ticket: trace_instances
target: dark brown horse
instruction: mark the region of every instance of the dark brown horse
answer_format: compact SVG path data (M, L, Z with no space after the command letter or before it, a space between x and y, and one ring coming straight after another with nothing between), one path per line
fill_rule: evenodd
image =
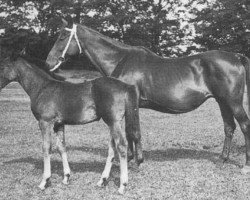
M51 173L50 159L51 149L51 134L55 132L57 139L56 145L62 158L64 173L63 183L68 184L70 172L65 146L64 125L76 125L88 123L102 119L109 126L111 139L110 139L108 156L105 167L98 185L102 186L109 176L114 156L114 150L117 150L119 156L121 172L119 193L123 193L128 180L127 163L127 143L126 136L132 140L136 140L135 136L140 134L138 103L135 88L120 81L113 78L104 77L80 84L74 84L55 80L46 73L35 66L33 66L23 58L19 57L14 60L8 58L0 62L0 90L9 83L16 80L23 88L30 97L31 105L31 109L36 119L38 120L40 129L42 133L43 142L44 164L44 172L41 184L38 186L42 189L46 189ZM125 126L126 134L122 127L122 120L125 115ZM140 145L140 139L137 144Z
M74 55L83 52L88 56L103 75L115 77L124 82L135 86L140 99L140 107L144 108L148 108L167 113L183 113L191 111L198 107L210 97L215 98L219 105L224 124L225 138L222 156L224 161L228 159L230 150L231 142L236 125L234 118L238 122L245 137L246 147L246 165L242 171L245 172L250 172L250 121L243 107L243 96L245 84L247 84L248 94L248 99L250 98L249 65L249 59L239 54L220 51L210 51L192 56L172 59L163 58L158 56L147 49L142 47L135 47L124 44L103 35L85 26L77 24L71 24L64 21L65 26L62 29L58 38L46 60L49 66L52 71L59 67L65 55Z

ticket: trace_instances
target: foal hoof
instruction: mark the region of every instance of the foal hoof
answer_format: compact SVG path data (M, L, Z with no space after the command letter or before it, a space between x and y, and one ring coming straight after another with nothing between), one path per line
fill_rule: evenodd
M97 185L98 187L102 187L107 185L108 182L106 178L102 178L98 181Z
M125 186L124 185L120 186L120 188L118 189L118 193L121 195L124 195L125 193Z
M42 181L39 186L39 187L41 190L45 190L47 187L51 186L51 182L49 178L47 179L45 180L47 181Z
M241 169L241 173L245 175L249 173L250 173L250 166L245 166Z
M69 183L70 174L66 174L65 176L64 174L64 178L62 182L64 185L68 185Z

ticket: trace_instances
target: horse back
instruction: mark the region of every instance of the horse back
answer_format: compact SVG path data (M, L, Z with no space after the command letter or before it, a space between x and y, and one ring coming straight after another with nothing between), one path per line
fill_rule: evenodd
M242 76L243 67L237 54L221 51L210 51L203 53L186 57L169 59L163 58L142 49L136 54L135 52L126 57L124 61L117 68L112 75L124 82L135 85L140 94L140 107L149 108L168 113L179 113L191 111L201 105L207 98L226 93L223 90L229 91L228 83L233 82L235 79L240 80L237 76Z

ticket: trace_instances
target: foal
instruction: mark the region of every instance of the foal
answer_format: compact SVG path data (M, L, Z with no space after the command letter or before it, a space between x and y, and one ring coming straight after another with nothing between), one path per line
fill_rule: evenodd
M125 115L125 123L127 136L135 140L138 145L135 149L135 156L137 156L136 148L141 148L140 137L140 131L138 105L138 101L134 87L112 78L100 78L80 84L74 84L55 80L43 71L27 62L24 58L19 57L14 60L7 58L0 63L0 87L1 89L11 82L16 80L20 84L29 96L31 103L31 109L36 119L38 120L40 129L42 133L43 143L44 165L44 172L42 180L39 186L43 191L48 185L51 174L50 156L51 154L51 134L55 131L57 140L56 144L62 158L64 174L63 184L68 184L70 172L65 146L64 125L75 125L88 123L102 119L108 126L110 130L110 134L111 138L109 144L108 156L105 167L100 180L97 186L102 186L109 176L114 156L114 150L116 149L118 153L120 161L120 184L119 193L123 194L128 181L127 160L127 143L125 131L122 130L122 120Z

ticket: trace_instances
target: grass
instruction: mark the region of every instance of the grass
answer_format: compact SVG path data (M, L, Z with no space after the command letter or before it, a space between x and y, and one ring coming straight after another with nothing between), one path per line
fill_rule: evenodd
M30 110L28 98L20 87L16 84L10 84L0 95L0 199L7 200L41 200L63 200L70 199L103 200L122 199L126 200L137 199L217 199L250 199L250 176L241 174L240 169L245 162L245 149L243 136L238 127L235 134L229 163L222 165L219 161L224 139L223 125L218 106L214 100L209 100L196 110L187 114L177 115L165 114L150 110L141 109L140 114L145 161L138 170L133 163L129 163L129 182L125 196L118 195L119 179L119 165L117 161L112 169L111 177L107 186L103 188L96 187L106 160L109 134L107 127L102 121L80 126L66 126L66 138L69 161L72 172L69 186L62 185L62 165L60 157L56 152L52 155L52 175L51 179L52 185L44 191L39 191L38 186L42 178L43 166L41 135L37 123Z

